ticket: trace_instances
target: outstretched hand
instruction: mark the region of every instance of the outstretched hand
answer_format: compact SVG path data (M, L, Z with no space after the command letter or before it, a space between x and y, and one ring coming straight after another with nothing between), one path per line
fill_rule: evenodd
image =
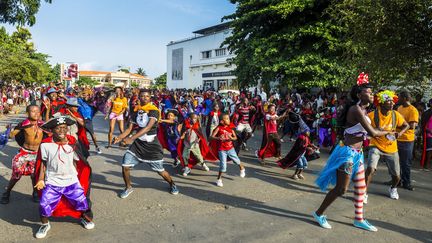
M45 186L45 184L43 180L39 180L34 187L35 188L38 190L42 190Z

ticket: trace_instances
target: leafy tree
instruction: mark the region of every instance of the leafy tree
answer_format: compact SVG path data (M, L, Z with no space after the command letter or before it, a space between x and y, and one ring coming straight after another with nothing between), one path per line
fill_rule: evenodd
M309 87L316 86L323 87L341 85L352 72L348 65L340 58L343 53L343 44L340 37L346 31L327 13L332 1L320 0L258 0L254 1L244 0L231 0L232 4L237 4L237 9L235 13L223 18L227 20L231 20L232 34L224 43L237 56L230 62L236 66L235 72L239 81L239 86L254 86L260 81L268 90L269 82L277 80L284 86L297 87Z
M51 71L51 67L48 61L48 55L36 51L32 42L31 41L31 35L28 30L20 27L17 27L16 31L9 36L3 26L0 30L0 80L8 82L15 81L28 84L37 83L42 83L46 81Z
M167 73L165 73L155 78L154 81L153 88L160 89L166 88L167 86L166 87L167 79Z
M139 86L139 83L135 81L131 82L131 87L136 88L140 87Z
M0 0L0 23L5 23L22 25L29 25L31 26L35 24L36 20L35 16L39 10L42 0ZM44 2L51 3L53 0L44 0Z
M146 73L144 69L140 67L140 69L139 67L136 71L136 73L142 76L146 76Z
M117 66L119 67L118 70L120 72L130 73L130 72L129 68L125 68L121 66Z
M77 84L80 86L94 86L100 83L98 82L100 81L94 80L88 77L83 76L78 78L80 79L76 81L76 85Z
M366 0L362 1L350 0L343 0L334 5L331 13L333 17L346 26L349 31L345 37L347 45L345 58L346 62L366 70L377 85L384 85L395 84L400 86L416 88L429 85L429 79L432 73L432 2L428 0L412 0L408 1L398 0L391 1L381 0Z

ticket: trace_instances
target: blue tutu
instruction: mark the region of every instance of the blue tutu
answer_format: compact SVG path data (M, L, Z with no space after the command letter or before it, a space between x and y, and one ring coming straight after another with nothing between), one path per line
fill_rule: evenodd
M323 191L326 191L329 184L334 185L336 184L337 174L337 170L345 163L349 162L353 163L353 167L351 176L351 180L356 174L359 166L364 160L363 151L358 151L348 146L342 145L337 145L330 156L325 166L319 174L317 179L315 181L316 185Z

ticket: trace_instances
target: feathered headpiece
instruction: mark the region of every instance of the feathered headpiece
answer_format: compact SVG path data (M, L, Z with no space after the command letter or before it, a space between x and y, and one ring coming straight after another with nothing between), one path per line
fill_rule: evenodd
M385 90L376 94L376 103L378 104L382 104L386 102L387 101L393 101L395 103L399 102L398 101L398 97L394 91L386 90Z
M361 72L358 77L357 80L357 85L359 85L359 86L364 84L368 84L369 82L368 74L366 74L363 72Z

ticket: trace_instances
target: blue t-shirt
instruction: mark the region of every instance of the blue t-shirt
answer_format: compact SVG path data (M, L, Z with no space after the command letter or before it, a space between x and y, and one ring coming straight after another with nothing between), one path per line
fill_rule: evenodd
M92 120L96 112L96 108L92 106L91 106L81 98L78 98L78 102L80 106L79 105L78 111L83 117L85 119Z

